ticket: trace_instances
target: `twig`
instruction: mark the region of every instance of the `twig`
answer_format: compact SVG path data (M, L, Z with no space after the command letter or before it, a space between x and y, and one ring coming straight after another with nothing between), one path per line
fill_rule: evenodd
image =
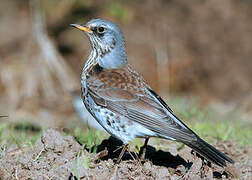
M45 149L44 147L38 154L33 161L35 162L40 156Z
M18 175L18 166L15 170L15 178L18 180L19 180Z

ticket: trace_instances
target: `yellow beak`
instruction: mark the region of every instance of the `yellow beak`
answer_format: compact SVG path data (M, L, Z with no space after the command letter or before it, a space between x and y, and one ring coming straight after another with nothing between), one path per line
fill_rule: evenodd
M71 24L71 26L76 28L82 31L90 33L94 33L93 32L89 27L77 24Z

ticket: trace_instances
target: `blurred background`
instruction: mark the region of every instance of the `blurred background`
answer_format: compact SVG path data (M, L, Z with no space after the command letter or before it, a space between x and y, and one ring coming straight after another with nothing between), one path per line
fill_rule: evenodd
M80 86L80 74L83 66L90 52L90 45L88 39L80 32L70 27L70 23L85 23L93 18L104 18L117 23L124 32L126 41L128 60L145 78L154 89L162 95L168 104L173 104L175 98L182 98L184 102L197 100L198 107L210 106L220 113L227 114L234 111L239 111L239 116L251 123L252 105L252 1L246 0L241 1L231 0L195 0L191 1L185 0L137 0L131 1L111 0L13 0L1 2L0 11L0 115L8 115L10 118L1 118L0 122L11 121L27 121L45 127L74 127L79 120L72 105L72 91L78 97ZM178 108L178 112L182 110Z

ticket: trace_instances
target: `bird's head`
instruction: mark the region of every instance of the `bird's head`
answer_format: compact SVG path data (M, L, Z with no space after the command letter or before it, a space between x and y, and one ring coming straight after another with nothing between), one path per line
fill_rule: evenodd
M119 27L115 24L109 21L102 19L93 19L84 25L74 24L70 24L74 27L80 30L85 32L88 36L91 43L92 49L98 53L98 57L97 60L99 64L100 65L104 68L110 69L117 68L126 64L127 64L124 37L122 32Z

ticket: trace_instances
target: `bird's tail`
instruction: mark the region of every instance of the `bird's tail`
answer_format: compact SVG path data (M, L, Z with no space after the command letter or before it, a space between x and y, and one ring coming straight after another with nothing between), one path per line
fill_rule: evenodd
M184 143L187 145L197 152L205 158L211 162L222 167L226 166L226 161L231 162L229 163L234 163L234 161L226 155L223 153L219 151L215 148L203 140L199 137L197 135L197 141L189 142Z

